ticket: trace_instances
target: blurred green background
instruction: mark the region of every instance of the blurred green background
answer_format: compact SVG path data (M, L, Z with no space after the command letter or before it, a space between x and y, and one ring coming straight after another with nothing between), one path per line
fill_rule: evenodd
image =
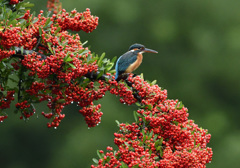
M93 15L97 15L100 19L98 28L90 34L80 32L81 41L88 41L92 51L99 54L106 52L108 59L120 55L127 51L128 47L135 42L141 43L150 48L157 50L160 54L145 54L143 63L135 73L139 74L143 72L145 79L152 80L157 79L160 87L167 89L169 98L181 100L188 109L190 114L189 118L194 120L201 127L208 129L212 136L209 146L213 148L213 162L207 165L208 168L223 168L227 167L240 168L240 125L239 120L240 80L239 76L240 68L239 64L240 42L240 0L213 0L209 1L195 0L161 0L157 1L149 0L121 0L117 1L103 0L62 0L63 8L69 11L75 8L80 11L90 8ZM108 94L98 102L102 104L103 115L101 124L94 128L88 129L82 117L75 106L67 107L64 111L66 116L58 129L50 129L46 127L47 120L40 114L42 110L46 110L46 106L40 105L36 108L39 115L35 115L26 123L19 119L19 114L13 114L14 107L8 111L9 117L0 126L0 167L7 168L51 168L55 167L62 168L81 168L90 167L93 157L97 157L96 150L101 149L105 150L108 145L115 147L113 141L113 133L118 130L115 120L122 122L133 122L133 110L137 110L137 106L127 106L120 103L118 97ZM33 9L38 13L41 9L46 10L46 0L30 0L36 5Z

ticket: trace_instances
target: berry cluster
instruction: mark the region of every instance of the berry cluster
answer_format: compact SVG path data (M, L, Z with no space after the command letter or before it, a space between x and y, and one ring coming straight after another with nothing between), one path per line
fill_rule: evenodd
M100 110L101 104L96 105L96 106L92 104L91 106L85 107L84 107L80 110L79 111L85 118L85 120L88 125L88 127L94 127L100 123L102 114L103 114Z
M52 122L47 123L48 128L55 127L56 129L59 125L61 121L65 116L65 114L55 114L55 115L54 119L53 116L53 113L47 113L47 114L43 112L42 111L42 115L46 118L50 119L51 117L52 119L53 117Z
M4 31L0 31L0 39L1 37L0 45L5 48L8 49L9 49L13 46L18 46L21 40L21 37L19 33L21 32L21 28L19 27L10 27Z
M8 4L15 5L13 4L18 4L20 2L24 0L10 0L10 3Z
M62 10L62 12L61 13L57 15L57 21L62 30L65 30L69 29L73 31L78 31L82 30L88 33L92 32L97 27L99 18L91 15L90 9L87 8L85 12L81 13L79 13L75 10L71 11L71 13L66 12L66 10Z
M18 84L19 88L18 97L18 102L16 106L22 115L20 118L28 118L34 114L34 110L31 104L37 102L48 101L48 107L51 111L52 115L43 115L47 118L51 118L52 122L48 123L48 127L57 127L64 116L61 112L65 106L75 102L80 106L94 111L93 115L89 113L89 117L82 111L89 126L95 126L100 120L101 112L94 112L99 110L99 106L94 107L93 101L103 97L108 88L102 81L98 82L99 87L96 87L83 76L90 72L98 72L98 67L96 61L88 62L93 58L90 49L83 47L78 34L72 35L65 30L69 29L77 31L82 30L88 32L94 30L98 24L98 18L91 15L89 8L84 13L79 13L75 10L70 13L63 9L58 15L54 14L50 17L43 16L43 11L35 18L28 9L21 18L17 18L18 23L14 26L10 25L6 27L0 33L0 61L7 63L11 62L13 72L20 75ZM10 91L7 98L1 97L1 108L8 108L12 98L8 97L14 93ZM20 53L13 49L16 47L22 48ZM20 58L11 61L10 57L16 57ZM29 50L25 54L21 54L23 50Z
M118 147L118 151L113 151L113 149L109 147L106 149L109 151L104 154L102 150L99 161L98 159L97 165L92 165L92 168L119 167L124 165L130 167L136 166L141 167L164 167L168 168L177 167L200 167L204 168L212 159L212 149L206 146L210 142L211 135L206 132L208 131L198 127L192 120L188 120L188 110L180 101L176 100L167 99L167 91L162 89L156 85L152 85L142 79L138 76L134 78L130 74L128 80L132 82L132 89L137 91L142 99L139 110L134 113L136 122L129 124L119 124L120 129L119 132L114 134L115 137L114 142ZM131 97L126 98L126 102L130 102L130 101ZM117 93L117 89L116 91L112 93Z
M212 160L212 149L206 146L210 140L211 136L206 130L198 127L193 121L188 119L188 110L180 101L176 100L167 99L167 91L162 89L153 83L149 83L138 76L134 77L129 75L127 83L115 81L111 74L106 74L104 78L97 76L102 73L109 72L113 64L103 67L103 57L95 57L88 48L84 48L81 42L78 34L72 35L65 30L92 32L98 26L98 17L92 16L89 9L82 13L80 13L75 10L69 13L64 10L49 17L43 16L43 10L36 18L28 11L20 18L15 18L15 26L8 24L8 20L5 20L6 25L0 33L0 65L8 67L0 72L6 76L10 76L14 72L18 77L19 81L17 81L18 102L15 106L21 114L21 119L27 119L35 113L34 103L46 101L49 109L49 113L42 112L42 116L50 120L46 126L57 128L62 120L66 116L62 112L63 108L69 104L76 103L80 108L79 112L84 116L88 127L94 127L100 123L102 114L100 104L95 105L93 101L103 98L106 91L119 96L121 103L130 105L135 103L140 108L133 114L136 121L130 124L119 124L119 131L113 135L115 136L114 142L117 146L119 150L114 151L112 147L107 147L107 152L99 151L100 158L97 162L97 164L90 167L148 167L152 168L159 167L170 168L174 167L178 168L183 167L198 167L203 168ZM0 97L0 119L1 123L7 117L2 111L10 106L11 101L14 100L14 92L6 84L9 79L6 77L0 77L6 81L0 81L1 90ZM14 0L10 3L15 4L20 1ZM59 1L49 0L52 4ZM104 60L105 64L109 60ZM92 78L96 73L96 77Z
M19 112L21 112L22 116L21 114L20 119L24 119L24 120L29 118L30 117L35 113L35 109L31 106L27 100L24 100L26 101L16 103L15 105Z
M0 49L0 61L5 58L7 58L16 53L15 52L15 51L4 50Z
M132 89L126 86L126 84L122 83L118 83L117 81L113 80L114 81L109 81L110 87L111 85L110 89L110 93L113 94L117 95L122 98L120 100L121 103L130 105L137 102L138 101L134 98Z
M61 2L58 1L60 0L48 0L47 5L47 7L49 11L53 11L54 14L58 13L62 8L62 6Z
M1 86L0 84L0 92L1 90L0 99L0 109L5 109L10 107L10 103L14 100L14 95L15 91L7 91L7 93L5 97L4 94L4 90Z
M0 92L1 90L0 95L0 112L2 111L3 110L9 108L11 103L14 99L14 95L15 91L5 91L6 94L4 94L4 89L0 84ZM0 113L0 121L1 122L8 117L7 116L7 115L2 114Z

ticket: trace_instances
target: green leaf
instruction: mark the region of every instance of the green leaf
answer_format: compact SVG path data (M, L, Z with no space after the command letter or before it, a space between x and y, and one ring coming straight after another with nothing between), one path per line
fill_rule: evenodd
M148 136L147 140L150 140L152 138L153 132L152 130Z
M143 128L141 132L144 137L145 134L145 130Z
M156 106L157 110L159 110L161 112L163 111L161 109L158 105L157 108Z
M117 123L118 127L120 126L120 122L117 120L114 121Z
M173 121L171 122L177 126L179 122L175 121Z
M97 154L100 159L101 159L105 156L104 155L102 152L101 154L99 150L97 150Z
M76 68L73 64L69 63L67 64L70 65L73 69L77 69Z
M65 62L70 62L74 60L69 56L66 56L67 58L66 57Z
M153 106L150 104L147 105L148 109L148 110L152 110Z
M12 10L9 10L7 14L8 18L12 15Z
M116 72L116 70L114 69L111 70L107 73L111 73L112 74Z
M163 157L163 151L161 146L160 151L160 157Z
M137 122L138 121L138 117L136 113L138 112L134 111L133 113L135 121Z
M33 24L37 22L37 21L40 19L36 18L32 21ZM40 27L39 28L40 30Z
M55 36L61 29L61 27L58 27L54 33L55 33Z
M138 102L135 103L135 104L140 107L142 105Z
M64 62L66 62L66 61L69 56L69 50L66 54L66 55L63 59Z
M88 62L89 64L95 62L97 59L97 57L94 57Z
M105 69L107 72L112 69L112 68L114 64L112 63L108 64L105 68Z
M155 143L155 147L157 151L160 149L158 148L162 146L163 138L156 140Z
M109 60L106 58L105 58L101 61L104 63L109 63Z
M23 54L24 49L22 45L20 49L21 51L22 56Z
M100 72L97 77L98 80L104 73L104 71L100 71Z
M144 132L143 138L143 142L147 141L146 140L146 134Z
M181 110L184 106L182 102L183 101L179 101L175 106L175 107L177 110Z
M52 54L54 54L53 50L52 50L50 42L47 43L48 47L48 48Z
M92 159L94 163L98 164L98 160L95 158Z
M160 140L159 139L159 144L161 144L162 146L163 138L162 136Z
M121 162L121 164L120 168L129 168L127 164L123 162Z
M104 71L104 67L101 67L97 69L100 71Z
M100 64L105 56L105 52L104 54L103 52L99 59L97 63L98 64Z
M111 158L108 156L105 161L107 164L109 162Z
M152 117L153 113L150 113L150 117Z
M111 63L115 63L116 59L117 61L117 56L116 56L112 58Z
M156 141L156 140L158 136L159 135L155 134L153 140Z
M128 147L131 146L126 142L123 143Z
M22 3L22 7L29 8L34 6L34 4L33 3L25 2L26 3Z
M88 43L88 41L84 41L86 42L82 43L82 47L83 46Z
M157 82L157 80L155 80L151 82L151 85L155 85Z
M45 60L42 64L43 67L46 63Z
M83 49L84 50L80 50L79 53L81 55L85 54L89 52L89 50Z
M151 148L149 151L149 155L151 156L152 152Z
M49 17L51 15L52 11L47 11L47 13L46 17Z
M197 148L200 146L200 143L199 143L194 147Z
M48 18L43 28L45 28L49 27L52 23L51 18Z
M90 56L92 55L88 55L87 60L88 64L89 63L92 57Z

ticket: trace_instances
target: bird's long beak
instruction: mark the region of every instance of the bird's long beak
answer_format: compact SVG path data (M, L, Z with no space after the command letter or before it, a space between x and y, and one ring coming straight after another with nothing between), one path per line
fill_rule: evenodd
M155 53L159 53L157 51L150 49L146 48L145 47L144 52Z

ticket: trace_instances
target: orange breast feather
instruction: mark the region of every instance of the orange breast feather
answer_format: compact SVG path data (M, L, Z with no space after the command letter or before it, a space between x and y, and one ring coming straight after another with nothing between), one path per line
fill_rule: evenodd
M126 69L125 73L130 73L137 69L140 65L142 62L143 57L142 54L138 54L137 59L137 60L133 63Z

